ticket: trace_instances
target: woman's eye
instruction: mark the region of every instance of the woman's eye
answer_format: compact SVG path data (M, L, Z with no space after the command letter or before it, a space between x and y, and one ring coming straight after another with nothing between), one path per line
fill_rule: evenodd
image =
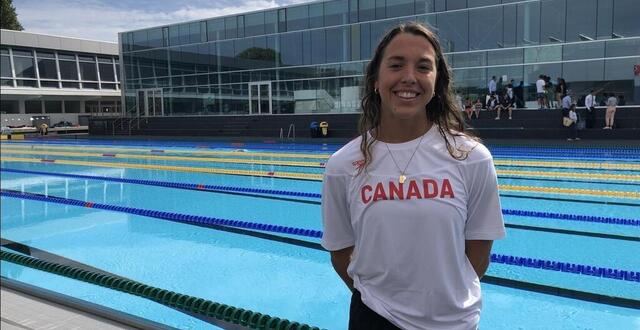
M421 71L430 71L431 69L431 67L427 65L421 65L423 66L419 66L418 69Z
M389 67L393 69L396 69L401 67L401 65L399 64L390 64Z

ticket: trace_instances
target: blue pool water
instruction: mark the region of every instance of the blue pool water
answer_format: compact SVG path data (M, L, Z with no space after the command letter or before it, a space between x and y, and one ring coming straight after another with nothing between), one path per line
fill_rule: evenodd
M349 292L334 272L325 251L289 242L195 226L131 213L55 203L53 197L124 207L186 215L194 215L315 230L321 230L319 198L321 182L312 180L158 170L153 166L199 167L267 172L322 173L322 168L248 164L237 164L182 160L154 160L152 150L164 149L162 154L171 156L319 162L323 159L286 158L276 155L250 157L253 152L288 154L326 154L336 150L340 145L245 144L177 142L103 141L82 140L3 144L0 173L2 190L24 195L2 197L2 238L45 251L150 285L328 329L345 329L348 316ZM640 269L640 195L640 149L579 149L507 147L492 147L496 159L527 160L567 164L564 168L498 166L497 170L506 169L519 171L591 173L594 179L551 180L533 176L499 176L499 185L523 187L516 191L501 191L502 209L580 215L588 219L607 218L632 220L636 223L621 224L537 216L506 215L507 238L494 243L493 254L606 268L637 273ZM480 328L490 329L640 329L640 311L636 308L597 303L500 285L483 283L484 306ZM152 301L3 261L1 271L3 276L139 316L177 328L192 329L212 328L210 324ZM506 263L493 262L486 275L519 282L521 288L527 284L565 289L638 305L640 300L640 282L634 278L609 278ZM248 188L245 192L226 193L130 182L125 179L238 188ZM637 166L625 170L575 169L572 165L575 161ZM51 155L38 147L68 148L50 150L58 152L122 154L124 158ZM535 192L527 187L587 189L597 192L593 194ZM318 238L270 232L273 236L318 243ZM596 179L598 174L625 174L626 181ZM214 155L201 152L233 151L239 148L244 152L231 155ZM151 166L145 169L125 168L119 164L142 164ZM63 160L90 162L80 165L54 163ZM44 196L44 200L28 199L29 194ZM125 157L144 154L150 157L143 159ZM23 153L40 149L38 154ZM314 195L295 196L294 192ZM98 152L87 148L103 148Z

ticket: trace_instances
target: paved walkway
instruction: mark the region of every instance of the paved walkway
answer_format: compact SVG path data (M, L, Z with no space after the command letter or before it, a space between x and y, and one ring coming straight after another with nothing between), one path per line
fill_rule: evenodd
M0 316L0 329L5 330L46 329L89 329L104 330L127 329L137 329L126 325L68 307L51 302L1 286Z

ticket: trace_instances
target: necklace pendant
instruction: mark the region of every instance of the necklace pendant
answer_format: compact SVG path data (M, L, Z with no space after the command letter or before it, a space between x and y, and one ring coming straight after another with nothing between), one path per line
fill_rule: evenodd
M403 174L402 173L399 177L399 183L402 184L405 182L406 178L407 177Z

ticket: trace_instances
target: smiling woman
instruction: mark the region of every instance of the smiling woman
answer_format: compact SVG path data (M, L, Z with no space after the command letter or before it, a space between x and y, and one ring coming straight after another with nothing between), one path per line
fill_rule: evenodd
M497 179L491 155L488 150L475 139L466 134L450 88L450 72L435 34L422 25L411 23L398 25L384 36L367 68L360 129L362 134L334 154L327 163L323 183L322 206L324 228L322 246L331 252L332 265L352 293L349 329L380 329L417 328L476 329L479 321L481 305L480 279L487 269L493 240L504 237L504 228L498 196Z

